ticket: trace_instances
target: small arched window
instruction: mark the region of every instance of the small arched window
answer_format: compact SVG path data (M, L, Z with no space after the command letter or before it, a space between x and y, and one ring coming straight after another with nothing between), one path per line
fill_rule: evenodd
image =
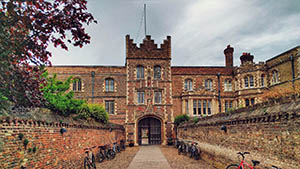
M212 88L212 80L211 79L207 79L206 81L205 79L205 88L211 90Z
M187 79L185 80L184 89L188 91L192 91L193 90L193 86L192 81L191 79Z
M161 67L159 66L154 66L154 78L156 79L160 79L161 77Z
M82 83L80 78L76 78L75 80L74 78L73 85L73 91L81 91L82 89Z
M261 76L261 87L264 87L265 85L264 78L265 80L265 75L263 73Z
M224 90L227 91L232 91L232 83L231 79L226 79L224 85Z
M106 78L108 79L105 79L105 91L108 92L113 92L114 90L114 79L110 78Z
M140 65L136 67L136 71L137 79L144 79L144 67Z
M277 70L273 70L272 73L272 80L273 84L275 84L279 82L278 73L278 71Z

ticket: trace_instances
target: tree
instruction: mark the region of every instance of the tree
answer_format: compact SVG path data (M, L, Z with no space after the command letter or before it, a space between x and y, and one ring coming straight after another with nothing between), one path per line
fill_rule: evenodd
M49 66L52 63L48 60L51 56L51 52L47 50L48 46L52 43L55 47L60 46L63 50L68 50L67 43L81 47L86 44L90 43L90 36L85 32L84 25L96 21L91 13L87 12L87 0L3 0L0 4L0 88L0 92L11 101L19 105L28 106L39 106L43 103L41 102L42 94L39 87L46 81L40 78L43 70L43 65Z

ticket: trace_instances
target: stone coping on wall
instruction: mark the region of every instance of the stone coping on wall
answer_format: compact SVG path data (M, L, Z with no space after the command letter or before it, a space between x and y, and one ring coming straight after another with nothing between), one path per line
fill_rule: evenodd
M224 113L221 113L214 115L201 118L199 120L196 124L194 122L190 121L180 125L179 128L189 127L206 126L210 126L233 125L239 124L258 123L266 123L277 122L286 120L287 121L295 119L300 117L300 99L292 97L290 98L285 98L274 100L268 102L257 104L253 106L246 107L238 109L236 111Z
M112 123L106 123L106 124L94 121L80 120L73 120L72 117L67 117L61 116L46 109L41 108L37 108L27 112L7 112L0 114L0 124L9 123L9 124L20 125L33 125L35 126L54 127L79 128L92 129L105 129L110 130L108 129L117 130L123 130L124 132L125 128L121 125Z

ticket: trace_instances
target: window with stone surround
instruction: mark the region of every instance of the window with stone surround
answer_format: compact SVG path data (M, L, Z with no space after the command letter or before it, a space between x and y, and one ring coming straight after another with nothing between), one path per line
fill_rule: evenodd
M108 79L105 79L105 91L108 92L113 92L114 90L114 79L110 78L106 78Z
M75 78L73 82L73 91L81 91L82 89L82 83L80 78Z
M252 75L248 75L244 77L244 82L245 88L252 87L254 87L254 79Z
M185 100L185 108L186 114L189 114L189 101L187 100Z
M144 104L144 92L137 92L137 95L138 99L137 97L138 103L139 104Z
M157 65L158 66L154 66L154 78L157 79L161 79L161 67Z
M230 79L226 79L224 83L224 90L227 91L232 91L232 80Z
M233 101L231 100L225 100L225 107L224 105L225 109L225 113L226 112L231 109L232 109L233 105Z
M105 109L108 114L114 114L114 101L112 100L107 100L109 101L105 101Z
M193 115L198 116L202 114L202 108L201 110L202 104L202 100L195 99L194 101L193 99Z
M278 71L277 70L273 70L272 73L272 84L275 84L279 82L278 73Z
M137 79L144 79L144 67L140 65L139 64L136 68L136 75Z
M265 75L263 73L261 76L261 87L264 87L265 85L264 78L265 80Z
M205 82L205 89L212 90L212 80L210 79L206 79Z
M193 89L193 83L191 79L186 79L184 85L184 90L187 91L192 91Z
M155 99L154 97L155 103L156 104L161 104L161 99L162 101L161 97L162 99L162 93L160 92L154 92L154 95Z

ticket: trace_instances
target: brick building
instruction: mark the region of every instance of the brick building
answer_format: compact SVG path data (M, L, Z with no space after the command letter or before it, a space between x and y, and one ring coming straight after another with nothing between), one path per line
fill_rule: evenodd
M56 73L59 79L65 79L71 75L77 80L71 87L77 98L84 99L91 103L99 103L104 105L109 115L109 121L124 125L126 129L126 135L127 141L133 140L135 144L165 144L168 138L172 137L173 133L173 121L176 116L185 113L191 116L207 116L221 112L227 111L236 107L245 106L261 102L260 95L266 90L280 85L294 82L300 75L300 45L268 60L265 62L253 63L254 56L249 53L242 53L240 66L233 66L233 55L234 49L228 45L224 51L225 57L225 66L171 66L171 39L170 35L158 48L150 36L146 36L139 48L127 34L126 39L126 61L125 66L53 66L47 68L50 73Z

